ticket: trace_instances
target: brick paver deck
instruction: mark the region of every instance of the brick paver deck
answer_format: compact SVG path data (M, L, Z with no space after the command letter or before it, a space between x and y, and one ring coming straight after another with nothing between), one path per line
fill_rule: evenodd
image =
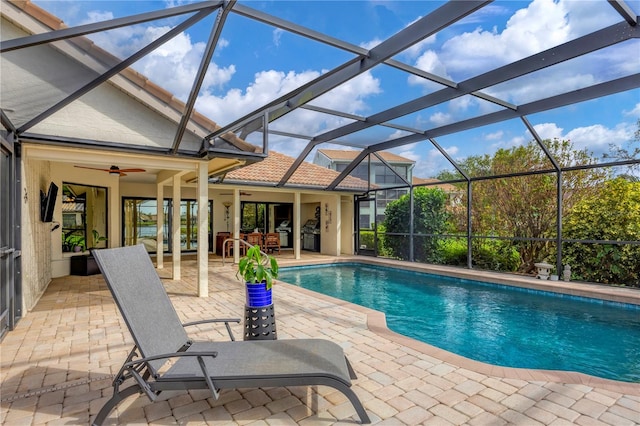
M474 362L391 332L384 326L384 317L379 313L281 283L275 287L275 305L279 338L321 337L333 340L342 345L358 376L354 388L374 423L381 425L629 425L640 424L640 385L603 380L579 374L502 368ZM0 344L2 410L0 423L8 425L36 425L89 424L112 392L111 381L132 346L132 341L101 276L81 277L71 276L53 280L33 311L29 312ZM354 409L342 394L330 388L318 386L281 388L224 390L216 402L208 391L165 392L153 404L144 396L129 397L109 417L107 424L310 425L352 424L358 421ZM235 279L235 269L212 261L210 275L210 298L197 298L195 262L184 261L181 281L165 280L167 291L184 321L215 317L242 317L244 301L243 285ZM226 339L224 327L199 326L190 332L197 339ZM233 327L236 336L242 338L241 324Z

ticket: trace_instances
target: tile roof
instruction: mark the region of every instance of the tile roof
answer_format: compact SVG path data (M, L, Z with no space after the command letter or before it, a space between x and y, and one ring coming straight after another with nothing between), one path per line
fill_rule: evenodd
M459 188L451 184L445 183L437 184L437 182L441 182L437 179L433 178L426 178L412 177L412 185L416 185L433 184L429 186L434 186L439 188L446 192L460 192Z
M274 184L278 183L296 159L277 152L270 151L268 157L264 160L236 170L229 172L224 179L225 183L235 182L240 183L248 183L252 182L261 183ZM307 162L303 162L293 174L287 183L291 185L310 187L318 187L318 189L323 189L330 185L340 173L330 169L314 164ZM368 190L368 183L361 179L355 178L351 176L347 176L339 185L339 189L351 189L360 192Z
M359 155L361 151L351 150L320 149L317 150L328 158L334 160L353 160ZM383 159L388 162L415 163L415 161L390 152L382 151L376 153ZM376 161L377 159L374 155L371 160Z

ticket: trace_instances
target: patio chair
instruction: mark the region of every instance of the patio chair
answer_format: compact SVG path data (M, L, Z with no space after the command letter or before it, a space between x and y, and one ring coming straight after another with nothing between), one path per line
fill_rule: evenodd
M347 397L355 409L362 423L371 423L368 416L357 396L350 387L355 375L339 344L323 339L303 339L256 341L234 341L229 324L233 319L212 320L225 323L232 341L194 341L190 340L144 247L139 245L119 248L93 250L92 253L114 298L134 341L134 346L113 381L113 396L103 406L93 421L93 425L101 425L113 409L124 399L137 393L143 393L153 402L163 390L209 389L216 400L220 389L323 385L335 388ZM198 325L208 321L197 321ZM130 386L122 388L126 382Z
M226 246L226 257L231 257L233 254L235 243L234 241L229 241ZM239 256L244 256L246 252L246 246L241 242L238 243L239 251ZM242 240L246 240L246 234L242 233L239 234L239 239ZM231 238L231 235L228 237Z
M279 233L267 233L265 236L264 251L267 253L271 252L273 253L277 250L280 254L280 237Z
M263 235L260 233L250 233L246 235L246 240L251 246L256 245L263 249Z

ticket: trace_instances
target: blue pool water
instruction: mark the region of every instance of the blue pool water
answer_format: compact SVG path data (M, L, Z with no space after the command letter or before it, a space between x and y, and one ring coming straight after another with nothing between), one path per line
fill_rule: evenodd
M383 267L355 264L282 268L279 277L282 281L384 312L389 329L465 357L492 364L513 367L575 371L600 377L629 382L640 382L640 308L636 306L556 294Z

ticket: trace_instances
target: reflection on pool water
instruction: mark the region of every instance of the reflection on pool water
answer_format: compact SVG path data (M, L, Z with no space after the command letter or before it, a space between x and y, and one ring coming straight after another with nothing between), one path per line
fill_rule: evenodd
M384 267L359 264L334 265L281 268L279 280L384 312L390 329L402 334L469 358L496 365L512 367L574 371L600 377L629 382L640 382L640 307L624 304L493 284Z

